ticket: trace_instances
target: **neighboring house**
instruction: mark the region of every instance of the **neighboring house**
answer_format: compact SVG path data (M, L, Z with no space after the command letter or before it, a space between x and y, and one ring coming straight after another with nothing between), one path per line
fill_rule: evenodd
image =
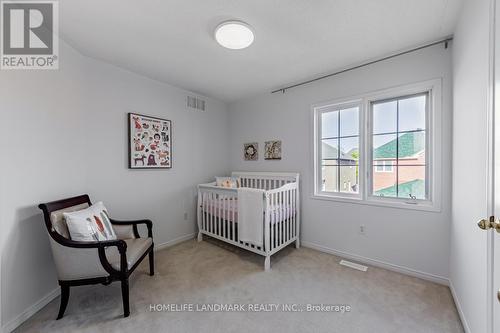
M332 191L353 192L357 191L357 169L356 160L351 156L340 151L340 153L336 147L334 147L324 142L322 144L322 154L323 164L322 168L323 182L323 191ZM341 166L339 172L338 165Z
M373 151L373 158L374 162L373 171L373 190L375 195L389 196L425 198L425 132L413 132L404 134L399 137L399 142L395 139L384 144ZM397 157L399 162L396 162ZM398 168L395 167L398 163Z

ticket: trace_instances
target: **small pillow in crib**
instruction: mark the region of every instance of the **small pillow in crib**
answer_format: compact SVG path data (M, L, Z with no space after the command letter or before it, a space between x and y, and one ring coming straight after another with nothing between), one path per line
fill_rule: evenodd
M229 188L236 188L240 187L240 183L239 178L231 177L216 177L216 186L224 187Z
M85 209L78 211L66 213L63 213L70 235L71 239L77 241L101 241L118 239L112 227L108 213L102 202L99 202Z

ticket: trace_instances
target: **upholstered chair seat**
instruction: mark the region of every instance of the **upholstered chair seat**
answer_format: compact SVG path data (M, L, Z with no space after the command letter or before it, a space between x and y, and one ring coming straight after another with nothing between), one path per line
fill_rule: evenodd
M148 250L152 245L152 238L139 238L135 239L123 239L127 245L127 268L130 270ZM120 270L120 255L116 247L109 247L105 250L106 254L106 257L111 266L117 270Z

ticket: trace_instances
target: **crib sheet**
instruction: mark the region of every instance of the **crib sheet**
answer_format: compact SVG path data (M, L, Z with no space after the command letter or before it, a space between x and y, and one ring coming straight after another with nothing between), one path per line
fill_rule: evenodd
M216 200L210 199L206 200L204 207L205 207L205 212L209 214L213 214L214 217L219 217L225 219L229 221L238 222L237 202L237 198L233 198L225 201L220 200ZM287 219L295 214L293 208L290 204L282 203L271 205L269 208L270 214L272 215L271 222L275 223L280 222Z

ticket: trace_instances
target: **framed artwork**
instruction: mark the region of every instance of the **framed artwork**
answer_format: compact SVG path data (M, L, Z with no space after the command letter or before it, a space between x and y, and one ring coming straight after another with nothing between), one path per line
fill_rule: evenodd
M245 143L244 146L244 160L247 161L254 161L258 160L258 143Z
M264 158L267 160L281 160L281 152L282 144L281 140L276 140L272 141L266 141L265 144L265 149Z
M129 169L167 169L172 167L172 124L170 120L147 116L133 113L129 113L128 121L129 125Z

